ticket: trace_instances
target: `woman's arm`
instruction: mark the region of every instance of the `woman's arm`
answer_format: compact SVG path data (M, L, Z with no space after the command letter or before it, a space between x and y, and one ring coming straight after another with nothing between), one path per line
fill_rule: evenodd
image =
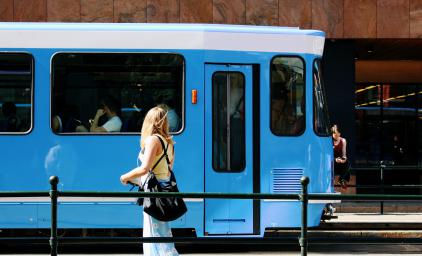
M140 167L137 167L128 172L120 177L120 179L123 184L127 184L127 182L134 179L144 175L145 174L152 168L154 158L156 156L160 146L160 142L158 140L155 136L151 136L145 140L145 147L144 158Z
M172 151L173 155L173 156L170 162L170 167L172 171L173 169L174 161L175 157L174 146L173 144L173 153Z
M343 142L342 145L343 143L342 152L342 163L345 163L347 159L346 149L346 145L347 145L346 139L342 138Z

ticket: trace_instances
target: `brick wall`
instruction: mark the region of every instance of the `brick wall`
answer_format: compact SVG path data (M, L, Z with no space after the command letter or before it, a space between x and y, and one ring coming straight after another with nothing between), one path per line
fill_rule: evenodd
M0 21L55 22L143 22L204 23L249 24L256 25L295 26L324 30L329 38L422 38L422 0L0 0Z

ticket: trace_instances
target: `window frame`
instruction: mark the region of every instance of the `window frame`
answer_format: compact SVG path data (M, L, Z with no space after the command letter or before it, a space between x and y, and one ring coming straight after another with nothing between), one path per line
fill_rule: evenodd
M243 79L243 97L245 100L246 94L246 77L244 73L239 71L228 71L221 70L213 72L213 73L211 77L212 87L211 97L212 121L212 144L214 144L214 132L213 125L214 117L213 119L214 101L213 97L214 82L213 84L215 75L220 73L227 74L236 74L236 73L241 75ZM245 128L244 133L244 138L243 157L242 166L239 170L235 170L219 169L215 167L214 160L215 152L213 147L211 151L212 153L212 167L215 172L222 173L241 173L245 171L246 169L246 123L244 119L243 121L243 127ZM244 107L246 111L245 103Z
M180 56L183 62L182 69L182 91L181 126L179 132L169 132L169 134L174 135L179 135L183 133L185 129L186 107L186 60L185 56L181 53L177 52L161 52L153 51L155 52L141 51L58 51L53 53L50 59L50 111L49 115L50 119L50 132L58 136L97 136L95 135L104 136L131 136L135 135L139 136L140 132L86 132L77 132L55 133L52 128L53 101L54 70L54 59L57 55L62 54L135 54L133 55L142 54L162 54L175 55Z
M305 58L300 55L274 55L271 59L269 63L269 79L270 77L269 89L270 93L269 94L269 124L270 130L272 134L278 137L299 137L303 135L306 131L307 129L306 121L307 105L306 101L307 95L306 97L307 87L306 61ZM303 82L304 80L303 89L303 93L304 111L303 116L305 123L304 129L300 133L294 134L278 134L273 130L272 123L272 98L273 94L272 87L272 82L273 82L271 66L275 58L280 58L278 57L287 58L297 58L302 61L303 67Z
M325 137L323 138L331 137L332 135L330 131L330 124L331 126L330 120L330 116L328 112L328 106L327 97L325 93L325 89L324 84L321 84L321 89L325 102L326 106L327 105L324 109L326 112L328 125L327 130L327 134L323 134L319 133L315 130L315 123L316 119L315 108L316 101L315 103L315 84L313 74L314 76L315 66L317 61L319 61L321 66L322 62L322 58L315 58L312 63L312 112L313 116L312 121L312 129L317 136L320 137ZM322 74L321 70L318 71Z
M34 98L35 72L35 60L34 56L31 52L25 51L0 51L0 54L4 55L11 54L19 54L26 55L30 57L31 71L31 83L30 87L31 91L31 95L30 99L31 99L30 105L31 103L30 118L30 125L28 130L24 132L0 132L0 136L6 136L4 135L11 136L21 136L28 135L33 132L35 119L34 116L35 102Z

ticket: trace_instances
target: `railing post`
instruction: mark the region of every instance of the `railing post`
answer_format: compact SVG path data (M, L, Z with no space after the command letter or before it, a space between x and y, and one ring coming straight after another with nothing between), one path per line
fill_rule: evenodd
M306 256L307 254L308 239L307 236L307 218L308 198L308 194L307 187L309 183L309 179L307 176L303 176L301 179L302 190L302 194L300 194L300 200L302 203L302 213L301 215L302 219L301 232L301 236L299 240L299 243L301 247L301 256Z
M380 161L380 176L381 190L381 194L384 194L385 190L384 189L384 168L386 167L383 161ZM380 201L380 214L384 214L384 201Z
M60 179L56 176L51 176L49 180L49 181L51 185L50 193L51 203L51 234L50 238L51 256L57 256L58 239L57 238L57 198L58 196L57 185Z

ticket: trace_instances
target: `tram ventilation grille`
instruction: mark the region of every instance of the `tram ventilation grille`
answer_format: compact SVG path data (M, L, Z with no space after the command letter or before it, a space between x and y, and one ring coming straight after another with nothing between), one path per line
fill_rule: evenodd
M293 193L300 193L301 189L301 185L300 180L303 175L303 169L290 169L274 168L271 172L271 192L274 193L286 194Z

